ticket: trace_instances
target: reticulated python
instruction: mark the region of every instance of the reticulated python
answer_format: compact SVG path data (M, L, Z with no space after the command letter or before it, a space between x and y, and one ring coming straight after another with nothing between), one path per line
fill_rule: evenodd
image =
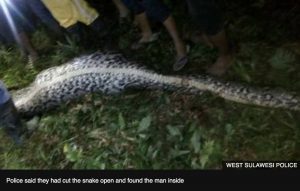
M206 76L191 77L187 76L173 76L161 75L130 62L118 54L113 54L97 52L93 54L79 57L63 65L51 68L41 72L30 86L17 91L14 95L14 101L18 110L22 114L31 116L60 105L66 102L77 98L87 93L100 92L107 94L113 94L121 92L128 88L140 88L166 90L187 93L200 94L207 91L228 100L240 103L275 108L282 108L292 110L300 110L300 97L289 92L263 88L256 88L230 82L225 82Z

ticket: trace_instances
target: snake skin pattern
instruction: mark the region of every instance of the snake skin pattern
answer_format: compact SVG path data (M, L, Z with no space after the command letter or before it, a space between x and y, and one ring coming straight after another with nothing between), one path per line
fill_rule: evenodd
M97 52L90 55L87 55L76 58L63 65L47 69L39 74L31 85L16 92L13 99L18 110L21 114L31 116L49 110L69 101L76 99L83 95L90 93L101 92L108 95L119 93L128 88L143 89L154 89L170 91L174 91L182 93L190 93L198 95L204 92L210 92L227 100L240 103L275 108L280 108L298 111L300 110L300 98L296 95L292 93L278 90L263 88L256 88L230 82L224 82L208 76L200 76L196 77L184 76L173 76L161 75L146 69L134 63L127 60L119 54L105 53Z

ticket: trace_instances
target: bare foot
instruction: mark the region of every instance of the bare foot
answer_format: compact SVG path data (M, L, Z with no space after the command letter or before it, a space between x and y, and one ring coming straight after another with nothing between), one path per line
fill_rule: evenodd
M221 76L225 74L231 65L232 63L232 55L230 54L226 54L228 55L223 55L219 56L215 64L208 69L208 70L206 71L212 75L220 77Z
M157 40L159 36L159 33L153 33L149 35L142 35L142 37L139 41L132 44L131 47L132 50L137 50L142 48L142 46L143 48L145 44L153 42Z

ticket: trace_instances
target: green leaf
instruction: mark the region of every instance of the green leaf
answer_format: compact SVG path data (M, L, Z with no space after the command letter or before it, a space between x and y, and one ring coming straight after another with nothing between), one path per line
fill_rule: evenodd
M77 147L77 146L74 145L72 146L68 144L65 144L63 147L63 151L67 160L71 162L78 162L82 157L82 149Z
M173 136L181 136L181 133L179 129L177 128L179 127L168 125L167 128L169 132L170 135Z
M226 138L231 139L235 132L235 130L232 124L226 124L225 128L226 134Z
M138 132L142 132L145 131L150 127L152 119L150 115L149 115L145 117L140 121L138 129Z
M124 129L126 126L125 120L122 114L123 113L119 113L118 118L118 122L120 129Z
M200 133L197 129L193 134L190 141L192 146L192 149L193 147L195 153L199 153L201 149L201 142L200 144L201 138Z
M200 159L201 168L205 168L207 165L209 159L209 155L203 155Z
M214 155L215 147L215 142L214 140L210 140L205 142L202 150L202 155L200 159L200 163L202 168L208 167L207 166L207 165L209 161L210 158L211 160L213 153Z
M276 69L287 69L291 63L295 62L296 59L294 54L291 52L287 50L280 48L278 49L277 49L273 56L269 59L269 61L272 67Z
M175 158L185 155L189 154L192 152L189 150L181 150L173 149L171 153L172 157Z

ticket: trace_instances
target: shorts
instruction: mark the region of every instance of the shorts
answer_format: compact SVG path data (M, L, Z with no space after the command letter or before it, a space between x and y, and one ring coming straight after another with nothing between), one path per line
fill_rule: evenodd
M135 15L145 12L149 18L155 20L153 21L158 21L163 23L170 15L170 12L168 7L160 0L122 0L125 5L131 10L133 11Z
M223 26L223 20L221 11L218 4L219 1L213 0L186 0L188 5L189 10L189 14L190 14L194 23L197 28L198 29L204 32L208 35L215 35L222 30Z

